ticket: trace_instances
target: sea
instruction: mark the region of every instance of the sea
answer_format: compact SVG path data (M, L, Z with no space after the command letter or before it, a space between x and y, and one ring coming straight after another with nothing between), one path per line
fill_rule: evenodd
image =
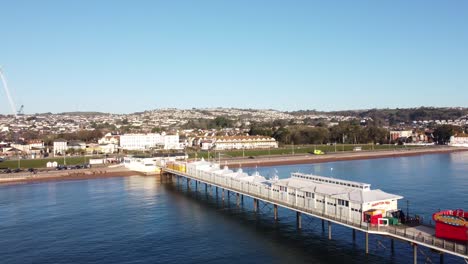
M188 189L185 183L163 181L153 176L132 176L125 177L47 182L0 186L0 263L380 263L413 263L413 249L408 243L396 241L394 251L390 246L390 239L371 234L369 245L370 253L365 255L364 233L357 232L355 241L349 228L332 225L332 240L328 240L328 230L322 230L321 220L303 215L301 231L296 228L295 214L285 209L279 208L279 221L273 220L273 206L260 203L260 212L254 213L252 199L246 198L238 208L234 195L222 202L220 191L217 197L213 189L202 187ZM403 196L399 203L400 208L429 222L433 213L441 209L468 209L468 152L454 153L310 164L264 167L244 169L251 173L257 171L266 177L289 177L291 172L302 172L361 182L370 183L372 189L378 189ZM426 248L418 247L418 263L439 263L440 255ZM466 263L462 258L445 255L443 263Z

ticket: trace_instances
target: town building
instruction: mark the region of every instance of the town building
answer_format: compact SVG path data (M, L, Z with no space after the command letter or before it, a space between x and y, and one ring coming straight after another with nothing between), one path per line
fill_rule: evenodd
M128 150L138 150L161 149L180 149L179 138L179 134L173 135L168 135L163 132L162 134L157 133L139 134L126 134L120 136L120 148Z
M111 133L107 133L104 137L98 140L98 144L103 145L108 144L112 144L119 145L120 137L120 135L116 135Z
M86 149L86 143L82 141L78 140L72 140L74 141L69 141L67 144L67 149L69 150L73 150L78 152Z
M54 156L57 155L65 155L68 148L67 143L68 143L66 140L62 139L58 139L53 142L53 150Z
M390 134L391 140L395 141L401 138L408 138L413 136L413 131L411 130L404 130L400 131L390 131Z
M468 134L466 134L462 133L464 134L459 134L451 137L449 145L451 146L464 147L468 147Z
M215 150L224 150L247 149L259 149L278 148L278 142L274 138L265 136L221 136L219 137L215 137L210 139L206 139L201 141L202 145L202 149L207 149L212 148Z

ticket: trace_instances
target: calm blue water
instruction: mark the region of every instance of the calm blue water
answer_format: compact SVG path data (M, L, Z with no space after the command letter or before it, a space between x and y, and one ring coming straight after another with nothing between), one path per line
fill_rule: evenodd
M0 263L286 263L412 263L412 251L410 245L395 242L395 253L390 252L390 241L386 238L371 236L369 257L364 254L364 235L359 233L353 243L351 230L333 225L333 240L327 240L327 231L322 232L321 221L303 216L303 230L297 231L295 225L295 215L286 210L279 210L280 222L273 221L272 206L261 204L261 214L252 213L252 200L245 198L242 208L236 208L234 197L224 203L211 192L187 190L185 184L178 185L158 182L154 177L130 177L72 181L63 181L0 187ZM428 219L432 213L440 208L468 208L468 153L450 154L327 163L319 164L258 168L263 175L273 175L276 169L280 177L287 177L289 173L297 171L371 183L372 187L399 194L405 197L399 206L406 210L406 199L410 201L410 213L422 215ZM438 263L438 256L426 249L419 252L420 263ZM445 263L465 263L462 259L445 256Z

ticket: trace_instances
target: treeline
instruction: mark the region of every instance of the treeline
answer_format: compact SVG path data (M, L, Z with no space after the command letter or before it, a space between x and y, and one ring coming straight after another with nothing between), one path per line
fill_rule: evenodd
M53 141L59 139L63 139L68 141L77 140L83 141L86 142L96 142L104 136L104 132L100 130L94 130L90 131L86 130L82 130L72 133L68 133L56 134L46 135L41 138L44 142L45 145L53 145Z
M235 126L236 126L237 121L228 118L223 116L219 116L214 119L206 119L202 118L198 119L192 119L188 121L184 126L183 124L183 128L190 129L196 128L201 129L208 129L227 128L231 128Z
M388 143L389 137L389 132L387 129L374 126L362 126L355 122L342 122L337 125L329 128L324 126L311 127L302 125L286 126L274 127L263 124L253 124L249 132L250 135L259 135L270 136L274 138L279 142L283 144L316 144L339 143L352 144L375 143Z

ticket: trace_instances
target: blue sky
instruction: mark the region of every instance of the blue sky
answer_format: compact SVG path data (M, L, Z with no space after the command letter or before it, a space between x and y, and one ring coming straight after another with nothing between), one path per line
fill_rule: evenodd
M447 1L277 1L273 0L199 1L47 1L0 0L0 64L8 80L11 92L17 105L25 104L25 113L75 111L98 111L124 113L167 107L189 108L196 107L215 107L272 108L282 110L310 109L331 110L395 107L438 106L468 106L468 1L459 0ZM0 88L0 113L10 113L4 90Z

